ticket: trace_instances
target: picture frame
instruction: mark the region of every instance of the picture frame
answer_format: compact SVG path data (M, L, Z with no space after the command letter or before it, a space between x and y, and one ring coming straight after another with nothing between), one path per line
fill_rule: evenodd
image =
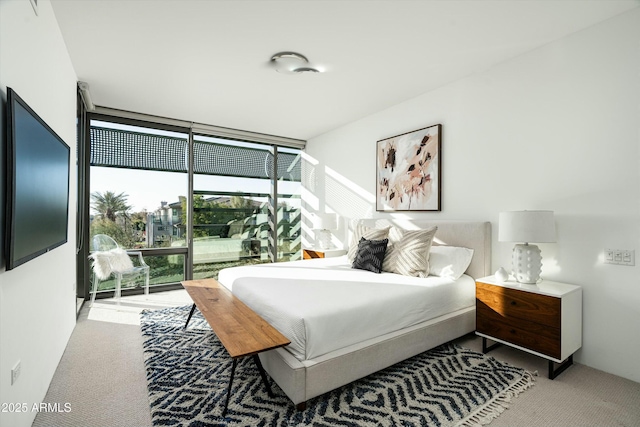
M442 124L438 124L377 141L376 148L376 211L441 211L441 154Z

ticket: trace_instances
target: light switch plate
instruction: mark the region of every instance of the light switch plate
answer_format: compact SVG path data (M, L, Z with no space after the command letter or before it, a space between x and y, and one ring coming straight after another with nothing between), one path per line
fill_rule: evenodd
M635 250L628 250L614 249L604 248L604 263L607 264L623 265L630 266L635 266Z

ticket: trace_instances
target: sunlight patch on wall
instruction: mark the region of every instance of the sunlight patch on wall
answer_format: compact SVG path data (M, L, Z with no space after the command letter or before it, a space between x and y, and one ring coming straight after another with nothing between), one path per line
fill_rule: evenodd
M325 204L343 217L350 218L371 218L375 210L374 204L375 200L375 195L364 189L329 167L325 166Z
M313 193L308 189L302 186L301 193L301 197L303 201L304 199L305 206L313 211L317 211L319 208L319 198ZM307 212L307 215L310 215L310 212ZM302 214L304 215L305 210Z
M543 263L541 277L547 276L554 277L558 276L561 271L561 267L556 259L547 259L543 258Z
M309 192L313 194L317 191L317 172L316 170L319 164L318 160L314 158L305 152L301 152L302 162L302 176L301 178L303 189L306 188Z
M407 230L416 230L420 228L411 221L415 221L415 219L410 218L409 215L402 213L391 213L390 215L392 219L392 223L400 228Z
M307 195L303 193L303 199L306 202L305 197L310 197L315 199L315 207L310 210L305 205L301 211L302 219L301 224L302 234L301 232L302 240L302 246L306 248L310 248L315 246L316 241L315 232L313 228L312 214L318 210L318 202L316 197L310 193Z

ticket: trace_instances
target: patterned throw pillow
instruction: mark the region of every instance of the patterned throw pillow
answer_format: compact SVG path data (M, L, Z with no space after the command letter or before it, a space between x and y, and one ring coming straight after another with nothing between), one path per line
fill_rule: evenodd
M357 224L353 230L353 234L347 255L350 262L353 262L356 254L358 250L358 246L361 239L363 237L368 240L380 240L384 239L388 237L390 226L382 229L371 228L361 224Z
M368 240L362 237L358 245L358 249L351 268L371 271L375 273L380 273L387 248L388 239L376 240Z
M389 233L389 245L382 270L403 275L423 278L429 276L429 252L438 227L433 227L423 230L406 230L395 227L392 227Z

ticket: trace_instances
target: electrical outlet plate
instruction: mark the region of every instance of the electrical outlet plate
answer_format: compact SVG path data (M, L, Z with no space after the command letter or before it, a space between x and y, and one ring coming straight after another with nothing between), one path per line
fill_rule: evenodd
M14 366L11 371L11 385L15 384L21 372L21 362L19 359Z
M635 265L635 250L629 250L613 249L605 248L604 253L604 264L611 264L633 266Z

